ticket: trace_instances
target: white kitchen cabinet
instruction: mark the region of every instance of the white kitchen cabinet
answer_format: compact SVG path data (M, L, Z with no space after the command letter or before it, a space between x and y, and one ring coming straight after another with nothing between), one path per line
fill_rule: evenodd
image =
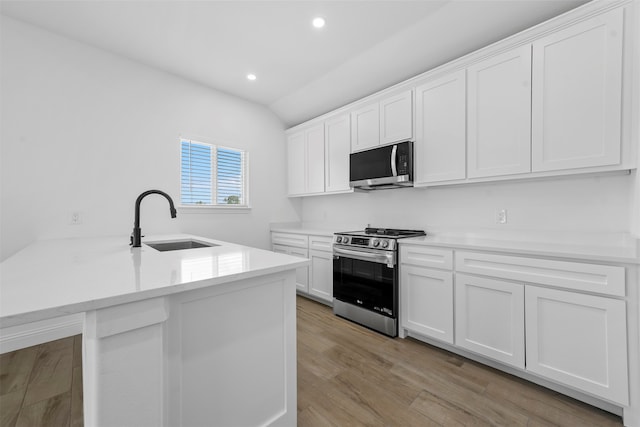
M310 297L326 304L333 304L333 235L312 235L299 233L275 232L271 233L272 251L310 259L310 265L306 267L301 267L296 270L296 288L299 294Z
M456 273L455 278L455 344L460 347L501 362L521 369L525 368L524 303L524 285L492 279L477 277Z
M357 109L351 113L352 132L351 145L351 152L360 151L377 146L380 142L380 129L379 106L378 102L373 102Z
M415 164L415 185L461 179L466 178L466 74L464 69L422 84L415 89L416 97L416 135L414 160Z
M364 105L351 113L351 152L360 151L378 146L412 139L413 133L413 117L412 90L402 92Z
M305 193L306 187L306 137L304 132L300 132L289 136L287 140L287 164L288 172L287 176L288 180L288 195L297 195Z
M325 121L325 152L324 156L325 160L325 192L339 192L351 190L349 183L349 163L351 147L351 136L350 115L343 114L332 118Z
M401 312L400 327L420 334L429 337L438 339L447 343L453 344L453 318L453 272L445 271L408 265L400 265L400 296Z
M309 293L308 269L310 267L306 266L304 267L300 267L296 269L296 290ZM272 247L273 252L281 253L293 256L296 256L304 258L308 258L308 250L296 247L285 246L277 244L273 244Z
M527 370L560 383L565 384L622 405L628 405L627 348L626 308L624 301L606 297L602 297L533 286L527 286L525 299L526 311L526 324Z
M325 180L324 176L325 170L324 159L324 124L318 124L296 133L289 135L287 142L288 158L288 185L289 195L315 194L324 192L324 188Z
M468 122L468 147L467 168L468 178L489 177L530 172L531 128L531 45L525 45L474 64L467 69L468 81L468 98L467 102Z
M306 161L307 177L307 193L322 193L325 189L325 174L324 126L320 125L312 128L306 132L307 136L307 157Z
M413 124L412 91L410 90L400 94L384 99L379 103L380 113L380 145L413 139Z
M532 154L532 171L546 171L620 164L621 158L621 124L623 45L623 9L617 9L576 24L535 41L533 45Z
M311 262L310 269L309 294L330 303L333 303L333 255L331 252L327 252L315 250L311 250L309 253Z

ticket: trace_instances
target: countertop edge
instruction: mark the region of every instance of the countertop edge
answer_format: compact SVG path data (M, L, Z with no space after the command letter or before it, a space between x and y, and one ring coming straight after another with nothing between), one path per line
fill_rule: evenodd
M300 258L300 260L279 266L255 270L214 278L199 280L182 284L146 290L134 293L112 296L94 300L79 302L61 306L45 308L45 309L6 316L0 316L0 329L6 328L23 324L100 309L112 306L136 302L147 299L169 296L176 294L239 281L267 275L276 274L309 265L310 260Z
M640 257L636 256L619 256L601 255L593 253L587 253L578 251L560 250L547 249L547 250L530 249L514 246L524 244L521 242L514 242L504 241L504 247L498 247L494 245L480 243L474 244L469 243L447 242L430 241L426 238L422 237L403 239L399 242L402 245L413 245L433 247L455 249L490 252L495 252L508 255L521 256L530 256L550 258L557 258L570 259L578 261L586 261L601 262L621 264L640 264ZM603 246L602 251L604 252L608 249Z

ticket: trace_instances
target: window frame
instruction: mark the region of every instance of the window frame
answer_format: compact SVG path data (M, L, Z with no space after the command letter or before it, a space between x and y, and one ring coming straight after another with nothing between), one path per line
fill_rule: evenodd
M179 167L178 179L179 183L179 202L178 209L185 213L209 213L215 211L234 213L241 213L250 211L251 207L249 193L249 154L247 150L230 146L229 144L200 137L194 137L180 136L178 145L179 159L178 163ZM212 204L183 204L182 183L182 148L183 142L187 142L209 146L211 149L211 188ZM242 174L243 178L242 182L245 204L219 204L215 203L217 199L218 191L217 162L217 149L224 149L242 153Z

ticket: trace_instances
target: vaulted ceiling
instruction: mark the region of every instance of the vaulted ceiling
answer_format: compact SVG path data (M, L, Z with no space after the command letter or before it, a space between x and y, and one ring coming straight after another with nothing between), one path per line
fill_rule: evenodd
M288 127L319 115L406 79L583 4L587 0L411 0L372 1L368 0L332 1L212 1L208 0L138 1L131 0L19 1L3 0L0 4L2 14L174 74L218 90L268 106ZM318 16L323 17L327 24L321 29L312 27L311 20ZM250 73L256 74L256 80L250 81L245 77Z

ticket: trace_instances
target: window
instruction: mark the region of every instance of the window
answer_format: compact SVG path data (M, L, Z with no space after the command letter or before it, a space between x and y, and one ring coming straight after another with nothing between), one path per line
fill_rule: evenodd
M181 139L181 205L186 206L207 206L248 207L247 174L247 153L242 150L234 149L191 140Z

